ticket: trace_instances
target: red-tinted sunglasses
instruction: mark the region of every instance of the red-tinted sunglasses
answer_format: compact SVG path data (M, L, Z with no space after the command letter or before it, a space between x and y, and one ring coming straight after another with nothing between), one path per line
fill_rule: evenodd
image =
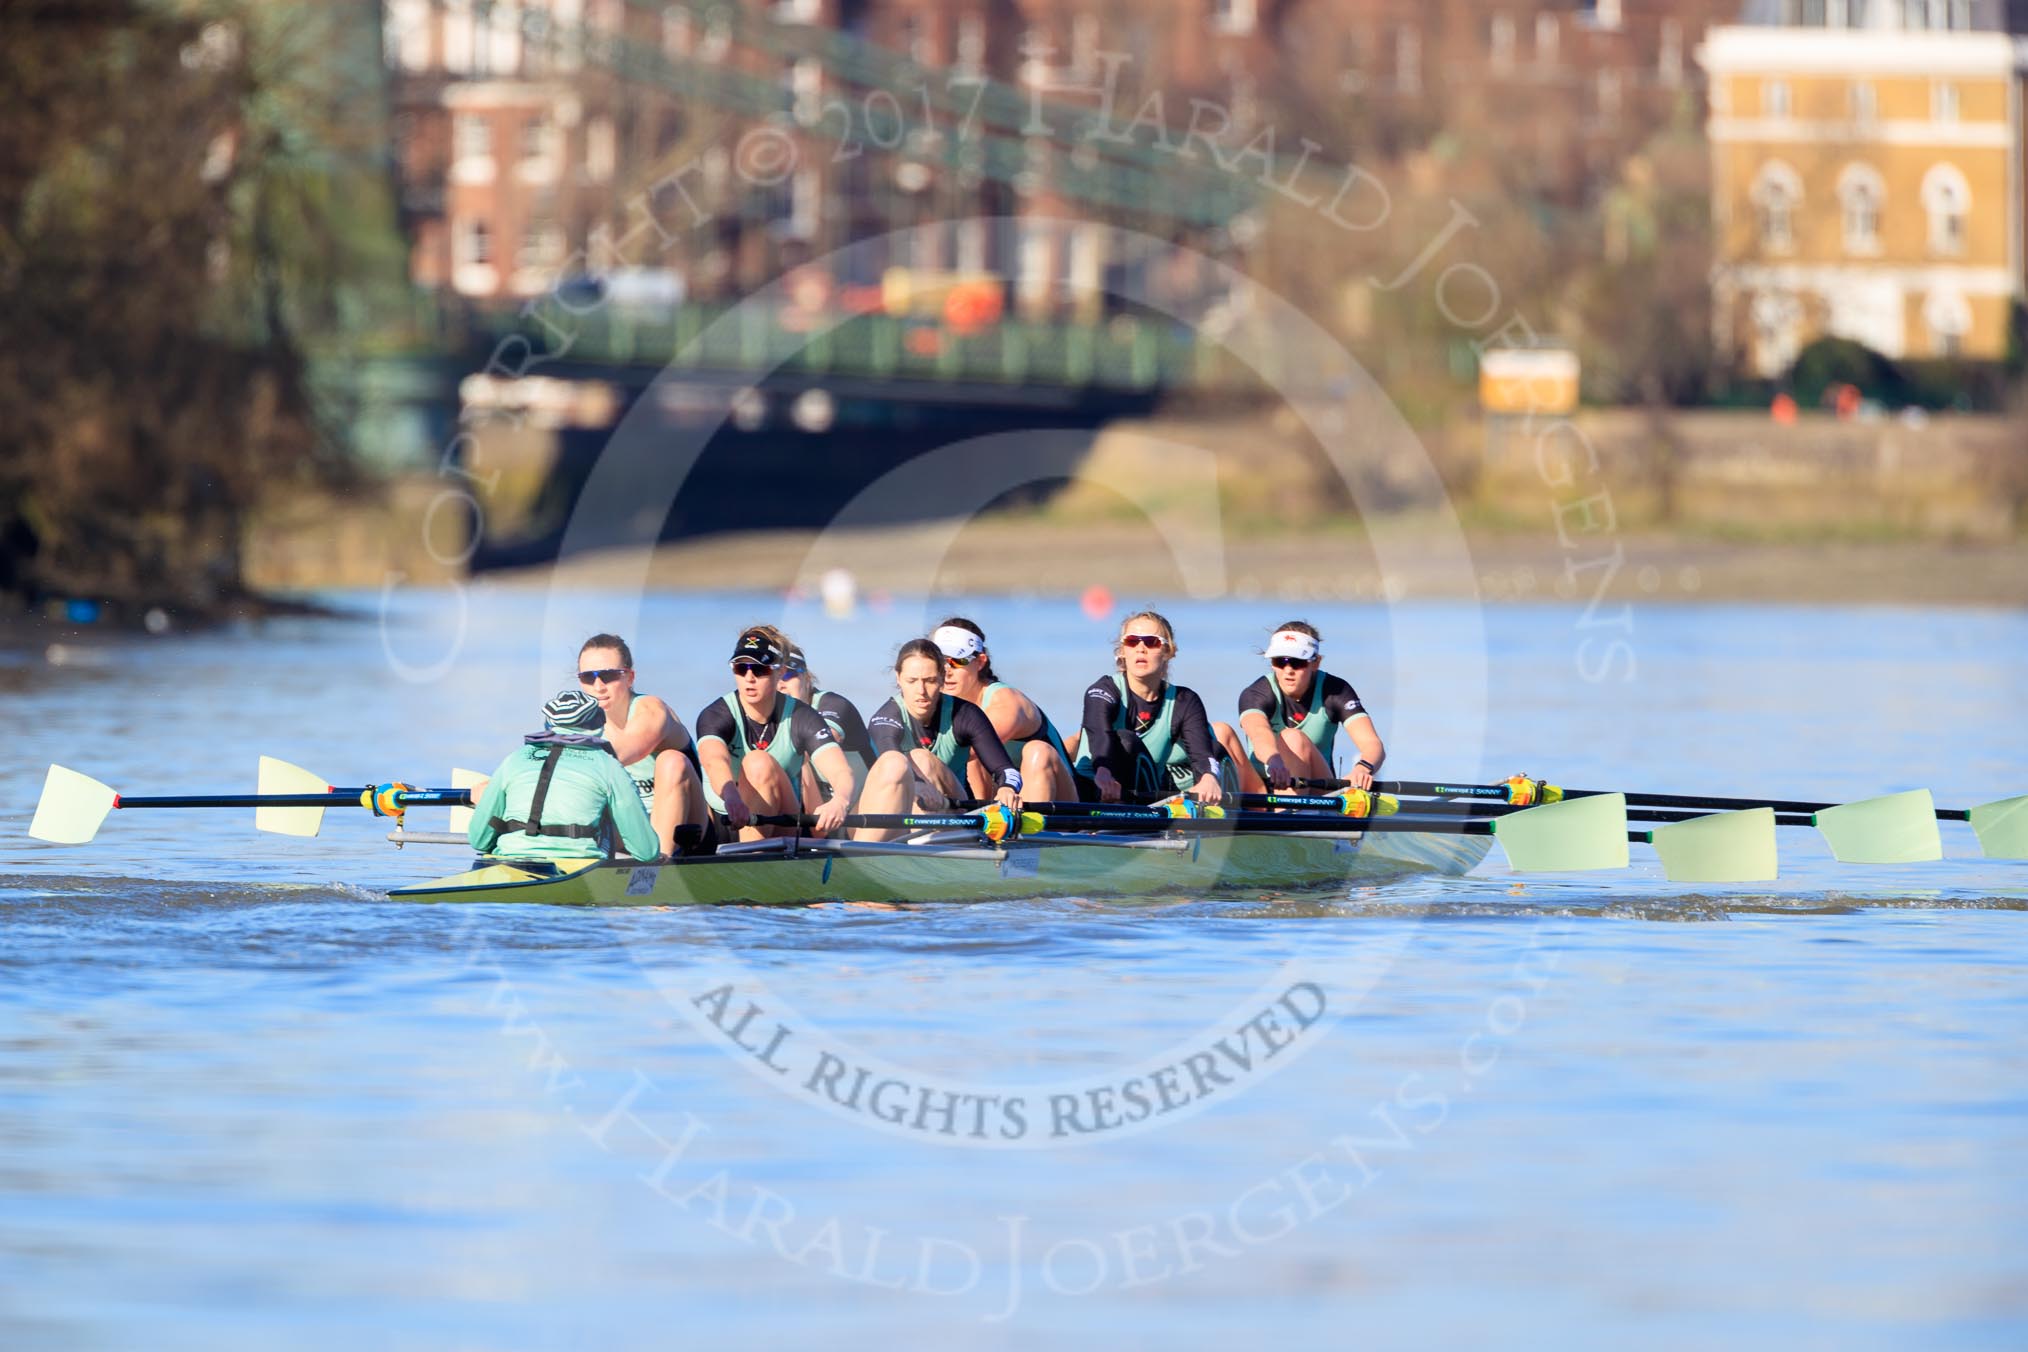
M1145 646L1152 650L1158 650L1165 646L1165 641L1161 636L1142 634L1129 634L1121 636L1120 645L1129 648L1139 646Z

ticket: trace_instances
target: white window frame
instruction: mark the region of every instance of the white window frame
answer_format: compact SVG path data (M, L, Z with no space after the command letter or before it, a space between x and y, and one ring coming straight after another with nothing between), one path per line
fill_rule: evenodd
M1878 89L1870 80L1854 80L1848 88L1848 102L1851 119L1854 123L1864 126L1873 125L1878 119Z
M489 266L493 263L492 231L488 222L479 216L459 219L453 227L453 267Z
M1886 206L1885 178L1873 166L1861 163L1846 166L1838 180L1843 246L1848 256L1877 257L1882 251L1881 228Z
M1780 120L1789 118L1793 111L1793 98L1791 86L1785 79L1771 78L1763 81L1762 94L1762 111L1766 118Z
M1534 39L1535 49L1535 60L1538 65L1554 65L1559 59L1561 24L1557 14L1545 11L1536 14Z
M1211 0L1211 24L1216 33L1231 36L1240 36L1252 33L1258 24L1257 0Z
M1939 79L1931 83L1931 121L1941 124L1956 124L1961 118L1961 93L1955 80Z
M1492 69L1498 72L1509 72L1514 67L1517 42L1515 22L1512 16L1504 13L1496 13L1488 17L1488 58Z
M1972 199L1968 179L1954 164L1944 163L1933 166L1925 173L1921 189L1921 200L1928 219L1928 250L1934 256L1951 258L1963 256L1967 246Z
M1761 250L1769 254L1782 255L1793 253L1795 248L1795 218L1803 199L1801 180L1792 167L1778 159L1764 163L1756 176L1748 197L1756 209L1757 235Z

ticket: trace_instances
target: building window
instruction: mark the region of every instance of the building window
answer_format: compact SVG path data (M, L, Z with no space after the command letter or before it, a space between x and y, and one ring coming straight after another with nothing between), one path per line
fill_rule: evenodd
M672 60L680 59L689 55L693 42L693 32L690 10L684 5L666 5L662 15L662 45L665 56Z
M492 263L492 235L489 227L483 220L468 219L459 222L454 234L455 262L458 266L482 266Z
M477 160L489 158L492 152L491 127L489 121L482 116L473 114L458 114L454 122L454 157L463 160Z
M1963 344L1972 326L1972 317L1969 305L1964 296L1952 290L1939 290L1929 294L1925 299L1922 312L1925 327L1928 331L1930 352L1937 357L1952 358L1961 355Z
M604 182L610 180L616 168L616 135L613 121L609 117L599 116L588 122L585 135L585 173L593 182Z
M1784 119L1791 115L1791 96L1790 87L1785 80L1771 79L1764 82L1762 99L1764 115L1769 118Z
M1538 64L1551 65L1557 63L1560 41L1560 25L1557 15L1545 12L1537 14L1535 24L1535 58Z
M1968 181L1954 165L1942 164L1934 167L1925 175L1921 190L1922 202L1928 218L1929 251L1939 256L1954 257L1965 253L1968 216L1971 203Z
M543 269L552 267L561 262L564 256L564 235L561 227L552 222L531 225L524 236L517 254L517 267L523 269Z
M1398 90L1404 93L1417 93L1420 89L1420 30L1404 24L1396 30L1395 57L1395 83Z
M554 158L556 147L556 127L542 114L532 115L522 124L520 142L520 158L525 162L546 162Z
M1792 168L1776 160L1763 166L1749 195L1758 215L1760 241L1763 251L1773 254L1790 253L1794 247L1794 217L1802 197L1800 179Z
M1933 83L1931 89L1932 120L1939 123L1954 123L1959 120L1960 112L1959 88L1954 82L1940 80Z
M1213 28L1222 34L1241 35L1252 33L1256 23L1256 0L1212 0L1211 11Z
M1497 14L1489 17L1487 38L1490 64L1494 70L1504 72L1513 67L1516 41L1515 23L1511 15Z
M1840 174L1838 189L1840 199L1844 249L1849 255L1874 256L1880 252L1879 230L1884 192L1884 179L1869 165L1853 164Z
M1877 90L1871 82L1857 81L1849 87L1849 101L1851 118L1855 123L1869 124L1875 121L1877 116Z
M823 90L823 66L816 58L803 58L794 62L790 69L790 89L793 115L798 122L807 126L816 124L822 116Z

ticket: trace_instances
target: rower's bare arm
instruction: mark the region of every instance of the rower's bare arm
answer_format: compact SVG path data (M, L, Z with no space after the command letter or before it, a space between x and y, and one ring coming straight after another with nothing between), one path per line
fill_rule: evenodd
M1355 764L1348 773L1347 778L1360 788L1368 787L1384 762L1386 753L1384 745L1370 716L1362 712L1346 719L1343 725L1345 732L1359 749L1359 759L1365 763L1364 767Z
M661 857L660 841L648 811L642 803L631 779L616 761L601 758L610 810L620 845L628 855L638 860L651 861Z
M822 778L832 789L832 801L849 803L857 787L850 759L841 746L834 743L817 748L809 761Z
M722 739L712 736L701 739L698 744L698 755L704 781L722 800L725 796L727 789L736 785L737 771L733 764L729 747Z
M1263 764L1281 751L1268 716L1255 709L1248 709L1239 714L1238 723L1255 757Z
M1003 742L1035 736L1040 732L1042 722L1039 710L1032 700L1018 692L1004 692L991 708L984 710L996 733Z
M682 750L687 743L687 731L662 700L652 695L639 698L625 729L607 725L608 740L621 764L631 764L664 749Z

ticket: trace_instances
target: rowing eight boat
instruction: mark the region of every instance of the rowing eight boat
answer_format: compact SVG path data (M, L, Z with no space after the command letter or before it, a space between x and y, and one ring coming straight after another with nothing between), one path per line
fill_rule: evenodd
M1416 832L1295 834L1257 833L1100 842L1066 833L1022 836L995 847L980 847L975 836L916 844L780 839L723 848L715 855L651 865L622 861L486 861L467 872L390 892L398 900L453 902L524 902L572 905L786 904L814 902L986 901L1052 895L1142 895L1314 890L1417 873L1464 874L1486 856L1492 841L1484 836Z

